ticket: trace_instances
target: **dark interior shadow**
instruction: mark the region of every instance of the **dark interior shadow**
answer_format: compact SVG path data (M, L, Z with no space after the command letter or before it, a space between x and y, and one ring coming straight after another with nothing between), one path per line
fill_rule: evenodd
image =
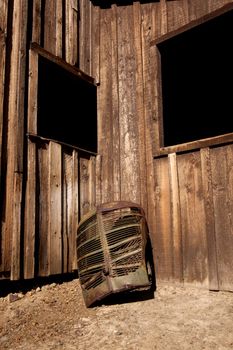
M148 289L150 290L134 291L128 291L120 292L113 294L110 295L101 300L97 301L90 306L90 308L103 306L104 305L113 305L129 303L137 302L141 301L145 301L150 299L154 299L155 295L155 290L152 290L152 288Z
M53 283L60 284L71 281L78 278L77 272L73 272L75 273L70 273L62 275L58 275L46 277L40 277L33 279L26 280L12 281L8 279L0 280L0 297L6 297L8 294L13 293L22 293L24 294L30 291L39 287L40 288L43 286L48 285Z

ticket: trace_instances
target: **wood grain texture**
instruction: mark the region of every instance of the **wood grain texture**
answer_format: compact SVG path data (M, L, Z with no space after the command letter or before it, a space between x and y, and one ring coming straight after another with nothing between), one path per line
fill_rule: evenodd
M27 279L34 278L35 268L35 246L36 216L36 156L36 145L28 139L27 151L28 150L27 178L26 187L25 205L24 224L24 278Z
M168 158L169 168L169 177L171 197L171 225L172 247L173 253L172 251L173 259L173 276L174 280L181 282L183 281L183 243L182 236L181 217L181 213L180 192L178 175L177 158L176 154L170 154Z
M79 170L78 172L79 165L79 161L78 152L75 150L73 150L72 159L72 215L72 231L69 237L69 271L77 270L77 259L76 240L78 223L80 218L79 217L79 212L81 204L79 198L80 198L79 187Z
M133 21L134 35L133 40L134 40L135 70L135 90L136 100L135 123L137 127L138 131L138 159L139 165L140 187L140 202L139 202L144 209L147 215L148 210L147 195L147 169L144 165L146 162L146 128L145 124L144 101L144 86L143 75L142 52L142 44L141 39L142 39L141 16L141 8L139 2L133 4Z
M152 154L153 146L153 139L155 136L155 126L153 97L154 97L152 89L154 76L152 73L153 61L151 61L150 50L150 43L152 38L157 32L161 18L158 14L160 10L160 3L146 3L141 6L141 20L142 18L141 27L142 62L143 78L143 88L144 100L143 105L145 124L145 147L146 157L145 161L147 181L147 219L154 252L154 261L156 266L158 262L157 256L160 256L156 253L158 252L156 238L157 240L157 225L156 208L155 183L155 178L156 166L154 167ZM160 275L163 276L163 270Z
M169 168L167 160L168 159L162 158L154 161L155 182L154 186L155 204L155 210L154 214L155 218L155 225L153 233L154 251L155 257L154 255L156 270L156 275L159 280L173 280L173 245L171 233L172 231L171 195L169 181Z
M7 153L5 135L6 131L5 129L7 125L7 116L4 112L4 108L7 104L6 97L9 87L9 73L7 78L6 67L9 59L9 53L7 56L7 61L6 56L7 47L6 49L7 35L9 37L7 25L7 21L10 20L8 14L8 0L2 0L0 3L0 187L1 191L0 195L2 204L1 203L0 216L0 272L4 272L6 267L5 263L6 255L9 251L6 252L6 242L8 239L6 236L5 217L4 213L5 195L4 191L5 189L5 185L4 181L6 169L5 167L6 159L3 162L4 157Z
M138 145L139 134L135 118L137 114L136 107L136 95L131 92L136 90L136 79L135 75L136 67L134 37L133 7L121 6L118 10L118 63L119 95L119 116L120 140L121 188L121 199L133 201L140 203L140 183L139 152L139 143Z
M62 189L62 183L61 179L62 171L61 167L62 163L61 158L61 145L54 142L50 142L49 147L49 169L48 167L49 175L48 173L49 181L49 219L48 232L49 240L48 238L49 254L49 271L50 275L59 274L62 272L62 207L62 197L61 193Z
M211 152L211 166L212 172L213 194L213 199L215 218L215 226L217 250L217 258L218 270L219 286L221 290L233 290L233 276L232 272L233 266L233 258L232 254L233 240L233 223L232 219L233 215L233 207L232 203L233 197L233 147L232 145L214 149Z
M35 51L31 50L30 49L29 56L29 65L28 96L28 110L27 119L28 117L27 126L27 133L37 134L37 120L38 98L38 55Z
M63 17L62 8L62 0L45 0L44 17L44 48L48 50L52 53L57 56L62 57L62 21Z
M49 160L48 154L49 144L44 142L38 149L38 178L37 176L38 186L39 200L37 206L39 203L38 224L38 244L37 261L38 267L37 265L38 275L41 276L48 276L50 268L49 265L50 264L49 255L50 244L49 239L49 176L48 178Z
M170 31L174 30L182 26L187 23L188 23L189 19L189 9L187 0L177 0L179 1L175 1L167 2L167 30Z
M211 165L210 148L204 148L200 150L201 162L202 175L203 189L204 200L206 220L207 247L208 251L208 267L209 289L212 290L219 290L218 272L217 257L216 237L215 222L215 215L213 199L213 193L212 172Z
M78 1L76 0L65 0L65 54L65 60L72 65L78 65L78 37L79 33L78 28L78 20L79 22L78 15L79 17Z
M92 205L90 195L90 179L92 175L90 172L92 170L90 166L89 167L89 163L88 159L84 158L80 158L79 162L80 182L80 218L90 210L92 209Z
M98 6L94 6L94 4L91 8L91 19L92 17L91 24L91 38L92 42L91 44L92 48L91 63L91 76L95 78L96 83L99 84L100 82L100 7Z
M14 3L13 12L12 37L12 44L9 93L8 121L7 146L7 165L6 188L6 206L5 229L5 270L11 270L11 279L19 279L20 275L20 261L21 221L22 184L23 162L24 119L24 105L25 83L26 51L27 6L27 1L23 0Z
M91 75L91 63L92 43L92 33L91 29L92 13L92 5L91 1L87 0L80 0L80 16L79 37L79 63L80 69L81 69L87 74Z
M5 75L6 53L6 48L7 26L7 20L8 14L7 9L8 1L5 0L0 2L0 165L2 164L2 152L3 144L2 140L4 123L4 98ZM0 166L0 183L1 185L1 170L2 166ZM1 255L1 249L0 251L0 257ZM0 265L1 267L1 262Z
M206 236L205 214L203 195L203 189L201 173L201 164L199 152L178 156L177 163L180 191L181 224L182 228L183 256L183 269L184 282L189 283L202 284L207 287L208 285L207 247Z
M41 42L41 14L42 16L41 9L41 0L34 0L33 3L33 12L32 31L32 41L37 43L40 44Z
M68 272L70 267L69 261L70 259L70 251L69 238L72 234L73 229L72 222L73 196L72 192L73 192L73 163L72 154L65 152L63 155L63 167L62 165L63 173L63 185L62 189L63 203L63 208L62 215L63 219L62 228L62 250L63 258L62 256L63 264L63 272Z
M111 74L112 86L112 113L111 111L112 119L112 165L113 187L113 200L121 200L121 179L120 148L120 134L119 107L119 103L118 66L118 22L117 24L118 12L117 7L114 3L112 6L111 31L111 36L112 40L111 47L111 62L112 70Z
M111 31L112 9L110 8L101 13L100 24L100 60L101 64L100 71L100 85L98 88L98 153L102 156L101 163L101 200L104 202L113 201L113 164L112 158L113 152L112 121L112 56L112 42Z

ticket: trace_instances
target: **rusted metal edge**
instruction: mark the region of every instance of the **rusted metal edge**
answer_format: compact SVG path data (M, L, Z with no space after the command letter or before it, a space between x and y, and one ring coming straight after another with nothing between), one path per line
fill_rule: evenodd
M112 201L114 202L109 202L103 203L97 206L97 212L105 212L110 211L114 209L120 209L128 207L134 207L138 208L143 212L144 212L141 206L137 203L136 203L129 201Z
M82 223L92 216L99 213L104 212L112 211L114 209L119 209L136 207L136 208L140 209L142 215L145 217L145 213L143 208L142 208L140 204L129 201L112 201L114 202L109 202L103 203L99 205L94 209L83 215L79 223L78 227L81 226Z

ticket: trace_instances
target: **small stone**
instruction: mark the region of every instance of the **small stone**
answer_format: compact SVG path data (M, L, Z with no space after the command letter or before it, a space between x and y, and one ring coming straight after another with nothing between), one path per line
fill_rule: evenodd
M8 296L8 302L9 302L11 303L16 301L22 299L23 295L22 293L16 294L18 293L10 293Z

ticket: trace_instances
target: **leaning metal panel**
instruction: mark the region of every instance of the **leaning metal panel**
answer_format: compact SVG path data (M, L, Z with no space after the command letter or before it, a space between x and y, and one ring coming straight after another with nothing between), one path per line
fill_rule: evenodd
M86 306L88 306L112 293L116 293L121 291L144 288L150 287L146 264L145 250L148 237L148 233L146 221L143 209L139 205L129 202L113 202L103 204L93 211L85 215L79 223L77 234L77 248L78 270L81 285Z

